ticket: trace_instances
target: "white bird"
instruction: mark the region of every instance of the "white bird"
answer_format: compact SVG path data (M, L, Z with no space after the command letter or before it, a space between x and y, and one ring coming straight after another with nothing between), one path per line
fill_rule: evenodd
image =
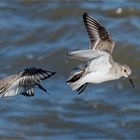
M37 87L38 87L44 91L47 92L47 90L42 87L40 83L41 81L46 79L50 77L55 74L55 72L47 71L49 70L38 69L34 67L30 68L27 68L23 71L16 74L0 80L0 97L4 97L17 95L21 94L22 95L27 96L29 97L34 96L34 92L35 92L34 88Z
M88 83L92 83L96 84L101 83L107 81L118 79L122 77L124 77L128 78L134 88L134 86L133 82L130 78L131 73L131 69L127 65L123 65L114 61L112 57L112 52L115 45L115 43L103 25L102 25L96 20L90 16L86 13L83 14L83 18L90 40L90 48L87 50L81 50L68 53L69 57L83 61L87 61L87 67L78 71L79 72L73 72L67 82L70 86L71 86L72 90L77 90L78 94L79 94L84 91L85 88Z

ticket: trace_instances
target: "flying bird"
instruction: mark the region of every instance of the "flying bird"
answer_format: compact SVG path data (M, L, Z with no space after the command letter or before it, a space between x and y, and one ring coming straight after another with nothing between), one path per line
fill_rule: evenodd
M92 83L97 84L107 81L118 79L122 77L127 77L134 88L134 86L133 82L130 77L131 73L131 68L127 65L121 64L114 61L112 55L113 49L115 46L115 42L113 41L111 36L103 25L98 21L85 12L83 16L84 23L90 40L90 46L88 50L80 50L68 53L68 56L71 58L87 62L87 66L84 68L76 72L72 72L72 73L67 81L67 85L68 83L72 89L73 90L77 90L78 94L82 93L85 89L88 83Z
M20 94L29 97L34 96L35 92L35 87L37 87L44 91L44 92L48 92L47 91L41 84L41 81L46 79L54 75L57 72L54 72L46 70L40 69L33 67L31 68L27 68L24 70L14 75L12 75L6 78L0 80L0 97L4 97L18 95Z

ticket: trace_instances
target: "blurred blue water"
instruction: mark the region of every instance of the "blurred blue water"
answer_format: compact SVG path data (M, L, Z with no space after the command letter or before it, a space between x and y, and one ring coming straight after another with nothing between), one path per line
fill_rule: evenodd
M12 1L0 2L0 62L0 76L3 77L12 74L29 66L34 66L53 70L57 72L56 76L53 77L42 83L48 90L52 94L48 95L37 89L35 97L31 98L26 98L22 96L11 97L7 99L1 99L0 106L1 119L0 120L0 139L12 139L55 140L82 140L105 139L140 139L140 85L140 70L139 66L140 62L140 43L139 39L140 29L140 2L137 1L131 2L127 0L113 2L115 1L77 2L65 2L29 1L24 0L20 1ZM66 53L75 50L88 48L89 40L82 19L82 14L86 11L88 12L101 22L109 31L116 42L116 46L113 55L116 61L128 64L132 68L133 72L132 78L134 81L136 88L132 89L128 81L124 79L105 83L98 85L89 85L83 94L79 96L74 92L72 92L69 86L65 83L71 70L81 63L74 60L71 60L66 57Z

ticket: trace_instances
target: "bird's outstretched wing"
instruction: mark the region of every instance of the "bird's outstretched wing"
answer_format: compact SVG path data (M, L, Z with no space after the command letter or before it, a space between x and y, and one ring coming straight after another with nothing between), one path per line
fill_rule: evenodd
M34 95L34 91L33 87L36 85L41 89L46 92L47 90L41 86L40 82L42 81L40 80L44 80L50 77L56 73L51 71L40 69L38 69L34 67L31 68L28 68L23 71L18 73L14 75L12 75L8 77L1 80L0 81L0 97L4 96L15 95L19 92L18 91L17 89L23 89L21 88L25 89L25 92L20 94L27 96L32 96Z
M83 17L84 23L90 39L91 44L90 45L90 49L100 50L102 51L106 51L110 53L112 53L113 49L115 45L115 43L112 39L108 32L103 25L100 24L97 20L92 17L88 15L89 14L85 12L83 15Z
M67 54L68 56L68 57L79 60L84 61L88 61L99 58L100 57L107 54L107 52L103 51L96 50L98 51L94 50L79 50L77 51L71 52Z
M35 92L34 88L31 89L23 93L20 94L27 97L31 97L34 96Z
M34 67L31 68L28 68L21 72L17 75L17 79L19 79L19 86L28 86L32 85L39 84L41 80L44 80L50 77L56 73L51 71L40 69L38 69Z

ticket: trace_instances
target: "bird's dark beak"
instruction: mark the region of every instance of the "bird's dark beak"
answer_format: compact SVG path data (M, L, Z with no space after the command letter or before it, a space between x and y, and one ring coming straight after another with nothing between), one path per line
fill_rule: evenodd
M134 84L131 78L130 77L129 75L128 78L133 88L135 88Z

